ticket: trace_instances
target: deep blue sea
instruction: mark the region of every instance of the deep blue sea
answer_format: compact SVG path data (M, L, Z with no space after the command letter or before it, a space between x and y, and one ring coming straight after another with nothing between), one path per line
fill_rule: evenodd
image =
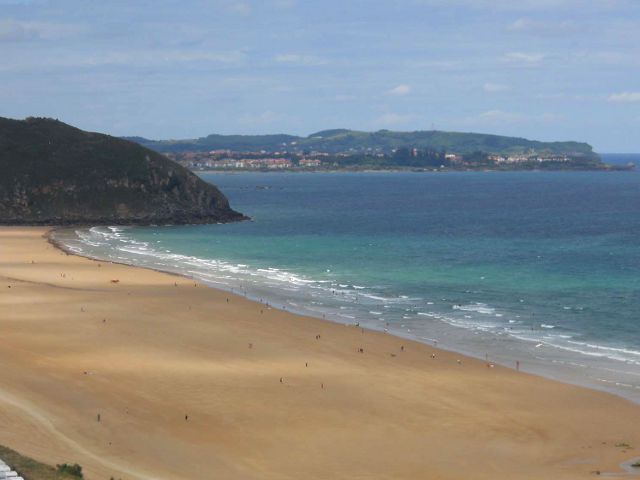
M58 232L58 240L85 255L177 272L291 310L346 323L357 323L439 346L511 366L520 360L523 370L610 391L640 402L640 172L512 172L506 173L450 172L446 173L281 173L203 174L203 178L219 186L236 209L252 217L253 221L223 225L84 229ZM640 155L604 157L619 164L640 159Z

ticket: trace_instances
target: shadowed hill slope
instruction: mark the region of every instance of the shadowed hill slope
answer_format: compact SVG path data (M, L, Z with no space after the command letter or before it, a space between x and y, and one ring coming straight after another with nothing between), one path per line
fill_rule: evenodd
M0 117L0 224L30 224L51 225L86 224L165 224L210 223L243 220L243 215L231 209L225 196L214 186L205 182L183 167L161 155L138 144L103 134L86 132L53 119L31 118L21 121Z

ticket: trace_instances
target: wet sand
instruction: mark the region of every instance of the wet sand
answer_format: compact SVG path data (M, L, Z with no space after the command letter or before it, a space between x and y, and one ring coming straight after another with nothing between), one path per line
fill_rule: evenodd
M619 464L640 454L640 407L618 397L517 372L390 335L287 313L169 274L90 260L65 254L47 242L44 228L0 228L0 443L47 463L79 462L90 479L330 479L592 479L594 471L623 472Z

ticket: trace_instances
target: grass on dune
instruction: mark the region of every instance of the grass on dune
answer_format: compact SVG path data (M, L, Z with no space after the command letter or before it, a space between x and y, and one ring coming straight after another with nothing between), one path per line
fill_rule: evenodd
M75 480L82 479L82 476L67 473L49 465L34 460L6 447L0 445L0 458L14 470L15 470L26 480Z

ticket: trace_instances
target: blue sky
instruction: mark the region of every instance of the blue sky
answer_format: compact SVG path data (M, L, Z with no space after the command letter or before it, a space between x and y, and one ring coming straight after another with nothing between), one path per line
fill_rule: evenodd
M429 129L488 132L546 140L587 140L600 152L640 152L640 0L100 0L0 0L0 116L52 116L85 129L120 135L140 135L152 138L190 138L214 133L308 133L327 128L414 130Z

